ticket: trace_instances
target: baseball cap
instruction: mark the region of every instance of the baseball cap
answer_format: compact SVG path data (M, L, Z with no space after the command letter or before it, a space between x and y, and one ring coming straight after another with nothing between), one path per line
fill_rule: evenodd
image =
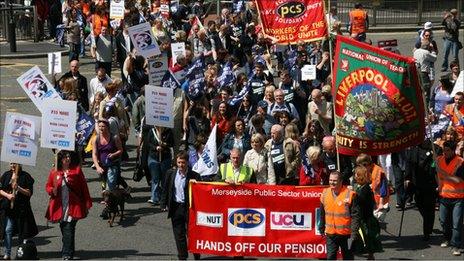
M433 27L433 26L432 22L428 21L429 22L424 23L424 29L429 30L427 29L432 29Z

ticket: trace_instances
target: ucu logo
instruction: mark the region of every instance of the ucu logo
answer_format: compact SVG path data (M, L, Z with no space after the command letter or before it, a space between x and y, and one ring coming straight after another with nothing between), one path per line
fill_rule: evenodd
M312 219L311 213L307 212L271 212L270 216L271 222L271 230L311 230L312 224Z

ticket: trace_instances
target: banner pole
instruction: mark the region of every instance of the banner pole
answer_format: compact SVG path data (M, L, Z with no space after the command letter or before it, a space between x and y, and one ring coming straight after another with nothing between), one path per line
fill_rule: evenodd
M329 11L328 13L324 12L325 17L327 24L327 38L329 47L329 51L330 73L330 77L332 81L331 88L332 86L331 90L333 90L335 81L335 79L333 79L333 51L331 37L331 29L330 31L331 26L330 11L331 5L331 1L327 0L327 7ZM337 118L335 114L334 116L335 146L336 146L337 168L338 171L340 171L340 160L339 149L338 144L336 139L337 135ZM335 104L332 98L332 102L333 110L335 113Z

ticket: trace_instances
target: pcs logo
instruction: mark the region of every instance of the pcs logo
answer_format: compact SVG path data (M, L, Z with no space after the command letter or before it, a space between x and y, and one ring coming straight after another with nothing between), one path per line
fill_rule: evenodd
M277 7L276 13L282 18L297 18L301 16L305 13L306 9L305 5L303 3L296 1L291 1L283 4Z
M228 236L265 236L265 209L234 208L228 208Z

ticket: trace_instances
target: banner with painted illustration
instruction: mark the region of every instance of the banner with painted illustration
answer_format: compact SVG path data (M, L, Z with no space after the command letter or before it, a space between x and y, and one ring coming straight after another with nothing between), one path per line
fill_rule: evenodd
M149 84L152 85L157 86L161 86L161 84L162 80L168 69L168 59L167 54L162 54L162 55L154 57L150 59L148 59L149 79Z
M59 94L45 76L38 66L35 66L29 70L19 77L18 76L17 81L22 88L28 96L32 101L39 111L43 112L43 105L49 101L55 99L62 100Z
M6 162L15 163L32 166L36 166L36 162L38 147L38 141L40 134L40 130L41 122L40 117L23 114L12 112L7 112L6 114L1 153L1 161Z
M157 87L149 85L145 85L145 100L146 116L145 114L146 124L149 125L160 126L170 128L174 128L174 123L173 110L174 104L173 89L169 88Z
M327 33L327 26L325 16L323 0L278 0L274 1L264 0L255 0L262 23L265 34L277 39L280 44L296 43L299 41L311 41L320 40L326 37Z
M110 19L124 19L125 7L125 5L124 0L111 0L110 5Z
M423 98L413 57L406 57L341 36L337 36L333 83L334 89L333 98L335 110L335 120L338 149L341 154L352 155L357 155L362 152L372 155L380 155L400 151L408 147L421 143L424 139L424 111Z
M132 42L138 54L148 59L153 56L161 54L161 52L156 40L153 35L151 28L150 23L146 22L128 28L128 32Z
M42 114L41 143L41 147L63 150L74 151L75 147L76 131L77 109L77 101L58 100L54 100L45 104Z
M320 186L312 187L301 187L277 185L273 186L258 184L247 184L236 186L222 183L191 182L189 190L191 195L189 213L188 236L188 251L194 253L209 254L219 256L232 256L294 258L326 258L325 238L319 234L317 227L320 221L320 198L324 187ZM220 204L211 204L211 202L220 202Z

